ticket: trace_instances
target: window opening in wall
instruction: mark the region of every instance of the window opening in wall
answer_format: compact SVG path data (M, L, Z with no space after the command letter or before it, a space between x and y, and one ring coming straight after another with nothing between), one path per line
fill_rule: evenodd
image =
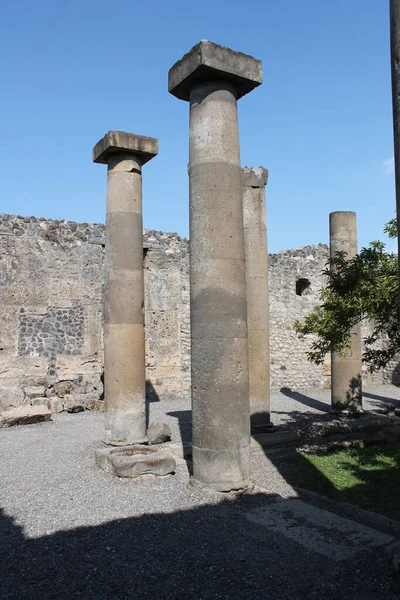
M311 284L309 280L305 278L301 278L296 281L296 295L301 296L303 295L306 290L312 291L310 289Z

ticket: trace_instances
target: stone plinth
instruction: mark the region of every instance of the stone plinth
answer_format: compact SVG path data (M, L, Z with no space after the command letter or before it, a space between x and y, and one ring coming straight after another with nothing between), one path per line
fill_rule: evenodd
M331 403L333 411L352 410L361 409L362 397L362 365L361 342L361 325L358 324L351 329L351 340L347 352L344 356L334 351L331 356ZM334 258L335 254L342 251L347 254L347 259L351 259L358 253L357 240L356 213L348 211L338 211L330 214L330 259Z
M113 445L123 445L141 442L146 439L145 393L145 362L143 254L142 197L142 165L157 154L158 144L156 139L120 132L110 132L93 148L93 162L108 164L105 264L104 307L104 358L106 442Z
M104 470L113 472L120 477L136 478L145 475L153 475L164 476L175 472L176 466L176 461L172 456L163 450L143 445L133 445L120 448L109 448L97 450L95 454L95 461L98 466Z
M268 178L268 171L262 167L243 167L242 172L244 233L246 265L247 299L247 315L249 358L249 380L251 423L254 430L270 426L270 361L269 338L269 302L268 279L268 261L266 219L265 188Z
M261 63L251 57L206 41L202 41L170 69L168 81L169 91L178 98L190 101L190 147L189 154L190 211L191 323L193 441L193 477L195 482L219 491L239 490L248 487L250 482L250 422L245 260L241 171L238 130L237 99L261 83L262 77Z

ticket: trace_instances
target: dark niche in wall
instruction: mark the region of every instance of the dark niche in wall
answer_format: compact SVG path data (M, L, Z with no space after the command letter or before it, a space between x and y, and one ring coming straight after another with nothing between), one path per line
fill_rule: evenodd
M18 349L19 355L38 356L50 357L56 355L78 355L83 353L84 333L84 310L81 305L69 308L50 307L44 314L33 314L24 309L20 309L19 322L19 340Z
M296 295L300 296L305 295L311 293L311 283L308 279L304 278L299 278L296 282Z

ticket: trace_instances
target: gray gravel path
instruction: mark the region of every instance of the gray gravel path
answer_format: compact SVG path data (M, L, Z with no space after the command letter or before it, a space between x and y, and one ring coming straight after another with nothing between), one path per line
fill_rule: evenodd
M257 486L253 494L234 499L224 499L187 486L189 468L181 461L174 476L137 482L112 477L94 467L94 450L102 445L103 414L86 412L72 415L64 413L55 416L53 422L0 430L0 575L3 598L27 600L62 598L92 598L110 600L130 598L230 598L313 599L360 598L397 598L400 591L399 582L393 574L389 554L365 551L350 562L332 561L277 532L260 526L248 520L246 515L277 500L296 495L264 453L253 454L253 472ZM275 394L272 402L274 422L289 420L291 411L320 411L329 400L328 392L310 392L294 398L286 394ZM190 406L184 402L166 403L150 403L150 420L166 419L171 426L174 442L190 436ZM400 390L391 386L368 389L370 403L386 402L380 398L392 398L400 404Z

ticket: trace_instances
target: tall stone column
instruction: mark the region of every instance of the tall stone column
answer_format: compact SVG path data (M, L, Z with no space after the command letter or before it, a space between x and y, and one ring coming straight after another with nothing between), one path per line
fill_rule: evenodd
M144 314L142 195L142 165L158 154L158 140L117 131L110 131L93 148L93 162L108 164L107 188L104 301L104 359L106 443L113 445L124 445L143 442L146 437Z
M254 431L270 427L270 367L268 266L266 219L265 188L268 178L268 171L262 167L244 168L242 170L244 231L246 266L247 299L248 352L249 356L249 378L251 425Z
M362 400L362 368L361 345L361 325L357 324L351 331L351 341L346 355L342 356L338 353L333 352L331 356L331 408L336 411L361 409ZM346 252L348 259L352 259L358 252L357 241L356 213L348 211L338 211L330 214L330 254L331 260L339 250Z
M245 260L241 171L238 132L237 100L262 82L262 63L251 57L206 41L201 41L170 69L168 83L170 92L178 98L190 102L190 143L189 156L190 216L191 319L193 442L193 481L220 491L238 490L248 487L250 480L250 428Z
M398 230L400 233L400 0L390 0L390 37L391 59L392 106L393 116L394 150L394 164L395 180L396 202L397 224ZM398 235L399 278L400 276L400 235ZM400 285L399 287L398 310L399 329L400 327Z

